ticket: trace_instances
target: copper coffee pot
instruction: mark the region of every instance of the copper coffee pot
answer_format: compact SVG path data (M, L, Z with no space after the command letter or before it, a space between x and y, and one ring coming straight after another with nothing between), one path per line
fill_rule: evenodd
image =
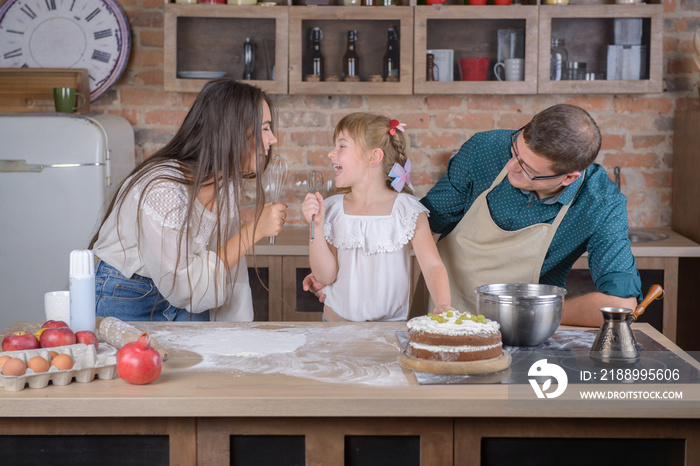
M592 360L604 363L632 364L640 360L640 354L630 325L642 314L651 302L663 296L663 288L659 285L652 285L644 299L634 310L626 308L614 307L605 307L601 308L604 320L589 353Z

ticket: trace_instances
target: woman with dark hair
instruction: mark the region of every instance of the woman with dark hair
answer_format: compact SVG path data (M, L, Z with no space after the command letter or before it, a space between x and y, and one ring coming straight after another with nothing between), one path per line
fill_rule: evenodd
M270 146L278 141L273 133L272 102L260 88L223 77L206 84L194 102L183 123L170 142L138 166L123 183L112 201L90 246L97 258L96 277L96 315L117 317L124 320L182 321L228 320L249 321L254 318L245 255L261 238L277 235L284 224L286 204L264 204L264 192L260 177L268 163ZM241 201L245 179L255 179L256 205L251 220L242 214Z

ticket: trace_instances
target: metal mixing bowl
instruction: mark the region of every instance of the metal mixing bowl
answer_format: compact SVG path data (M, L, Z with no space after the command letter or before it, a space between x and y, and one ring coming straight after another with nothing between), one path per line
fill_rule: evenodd
M487 318L499 322L504 345L515 346L536 346L545 342L557 329L562 319L564 297L567 291L563 288L549 285L535 284L490 284L477 287L477 313L482 314Z

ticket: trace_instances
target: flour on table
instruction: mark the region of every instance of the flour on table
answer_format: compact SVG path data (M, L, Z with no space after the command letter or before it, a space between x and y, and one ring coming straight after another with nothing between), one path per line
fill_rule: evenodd
M237 328L180 329L176 331L162 330L151 333L163 347L197 352L204 359L191 369L225 371L237 376L243 376L247 373L266 374L279 374L334 383L352 383L393 386L409 384L406 377L397 362L388 363L377 355L386 354L387 350L398 353L400 349L392 333L388 342L386 332L375 331L367 326L349 326L342 326L267 329L246 327Z
M183 336L179 335L170 347L181 347L198 353L204 356L209 355L219 356L258 357L273 354L294 352L307 341L304 334L293 334L256 329L219 329L203 333L199 332Z

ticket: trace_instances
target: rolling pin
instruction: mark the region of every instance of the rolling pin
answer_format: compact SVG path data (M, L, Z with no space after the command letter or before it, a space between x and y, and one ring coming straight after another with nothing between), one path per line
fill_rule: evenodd
M143 332L135 327L114 317L96 317L96 323L100 336L108 343L119 349L126 344L132 342L136 341ZM151 336L150 341L150 345L160 353L164 362L168 359L168 353L166 349L159 345L155 339Z

